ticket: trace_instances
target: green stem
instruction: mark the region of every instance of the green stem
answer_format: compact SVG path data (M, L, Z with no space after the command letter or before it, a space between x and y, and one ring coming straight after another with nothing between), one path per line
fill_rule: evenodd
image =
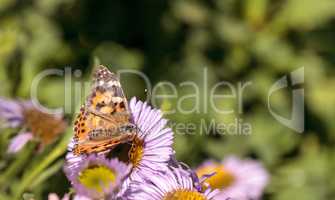
M28 189L37 187L38 185L42 183L53 175L61 169L64 163L64 161L62 160L60 160L45 170L36 178L34 180L31 184Z
M64 135L62 139L59 143L50 154L35 167L30 171L26 174L24 175L23 179L19 185L18 186L13 199L20 199L21 194L27 189L36 177L54 161L65 152L70 138L72 132L70 128Z
M30 156L36 145L34 144L27 144L27 147L24 148L23 152L21 152L17 154L18 156L15 160L0 177L0 185L4 188L9 179L10 181L12 176L13 177L18 173L22 170L21 169L25 166L25 164L30 157Z

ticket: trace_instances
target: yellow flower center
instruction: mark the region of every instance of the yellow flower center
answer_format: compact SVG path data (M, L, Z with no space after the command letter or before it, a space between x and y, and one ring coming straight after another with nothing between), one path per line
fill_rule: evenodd
M185 189L179 189L168 193L164 196L162 200L206 200L206 197L202 194L196 191L193 191Z
M219 163L215 163L215 164L209 166L203 167L197 170L197 175L200 177L207 174L212 174L210 173L216 172L216 174L212 176L205 181L207 183L211 186L212 189L220 189L225 188L230 186L234 183L235 179L235 177L227 170L221 165Z
M139 165L139 164L142 159L143 155L143 140L139 139L140 138L135 137L132 143L132 145L129 152L129 160L131 164L132 162L133 167L135 167Z
M108 189L111 184L113 184L116 179L116 175L114 171L105 166L93 166L86 169L85 169L80 173L78 178L80 183L85 187L89 189L97 191L98 193L102 193L106 189Z

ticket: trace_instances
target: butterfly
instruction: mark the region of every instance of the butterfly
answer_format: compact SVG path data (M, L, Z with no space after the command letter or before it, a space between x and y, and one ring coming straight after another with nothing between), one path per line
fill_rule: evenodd
M137 128L131 121L131 117L127 101L118 78L115 74L111 72L105 67L101 65L96 70L93 77L93 86L91 91L80 111L74 123L74 137L75 145L72 151L74 155L97 153L102 153L107 152L122 143L126 143L132 140L136 134Z

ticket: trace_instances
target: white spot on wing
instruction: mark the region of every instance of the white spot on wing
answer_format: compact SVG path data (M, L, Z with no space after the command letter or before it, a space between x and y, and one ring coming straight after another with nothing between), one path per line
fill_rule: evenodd
M124 98L120 97L112 97L111 101L112 99L112 103L113 102L119 103L124 101Z
M106 83L108 84L105 86L109 87L116 86L117 87L121 87L121 85L119 81L114 81L112 80Z

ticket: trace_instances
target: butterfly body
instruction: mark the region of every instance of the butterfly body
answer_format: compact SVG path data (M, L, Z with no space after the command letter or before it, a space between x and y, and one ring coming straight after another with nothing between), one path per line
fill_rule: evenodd
M105 140L110 138L117 137L121 136L125 134L132 134L135 130L136 132L136 127L135 127L131 124L126 124L117 128L107 129L97 129L93 130L88 134L89 138L87 138L91 141L98 141Z
M74 133L75 131L74 139L76 142L73 152L75 155L84 154L105 152L121 143L129 142L134 136L137 130L131 123L130 114L127 101L124 94L119 81L117 77L104 66L100 66L96 71L94 77L93 88L85 103L81 108L74 125Z

